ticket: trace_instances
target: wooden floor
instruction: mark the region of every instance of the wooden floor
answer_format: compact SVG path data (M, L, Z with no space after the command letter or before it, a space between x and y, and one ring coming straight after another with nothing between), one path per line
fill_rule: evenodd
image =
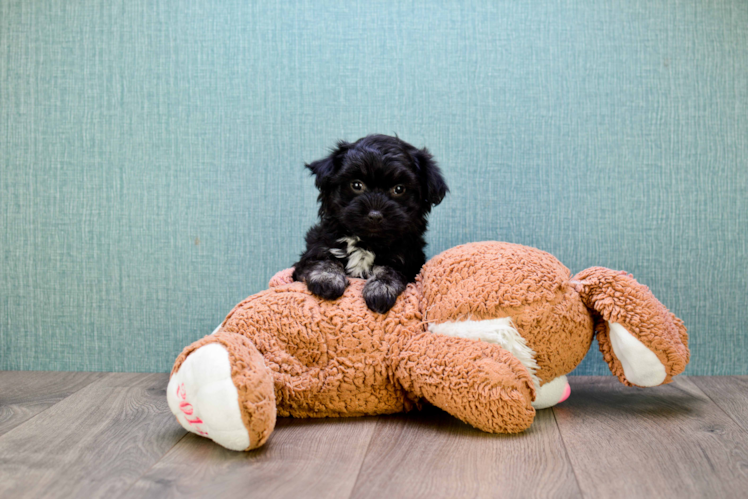
M531 429L519 436L485 435L433 408L412 414L350 419L280 419L273 435L262 449L248 453L231 452L181 429L169 412L165 399L166 374L0 372L0 497L556 497L748 497L748 377L680 377L670 385L649 389L626 388L612 377L571 377L572 397L557 407L539 412Z

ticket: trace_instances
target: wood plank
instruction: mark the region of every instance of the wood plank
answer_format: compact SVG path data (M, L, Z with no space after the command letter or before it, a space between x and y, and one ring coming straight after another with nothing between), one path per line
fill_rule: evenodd
M614 376L602 377L569 377L572 390L570 399L553 409L571 461L584 496L596 498L625 497L723 497L744 497L748 491L748 435L686 377L677 377L673 384L647 389L625 387Z
M726 413L744 430L748 433L748 376L713 376L709 377L688 377L695 384L718 406Z
M353 498L407 498L418 497L435 498L455 497L469 498L474 497L579 498L581 494L566 454L557 425L550 410L539 411L531 428L519 435L496 435L482 432L433 407L429 407L420 412L382 417L377 427L352 494Z
M0 436L81 389L106 375L103 373L63 372L0 371Z
M0 437L0 497L112 497L120 494L170 449L185 433L169 411L165 396L168 374L108 374L50 408L31 420Z
M218 498L245 497L249 498L278 497L338 498L349 496L364 457L376 424L377 417L341 419L279 419L275 430L266 445L251 452L235 452L222 448L209 440L192 434L185 438L127 492L126 497L134 498L141 497L205 497Z

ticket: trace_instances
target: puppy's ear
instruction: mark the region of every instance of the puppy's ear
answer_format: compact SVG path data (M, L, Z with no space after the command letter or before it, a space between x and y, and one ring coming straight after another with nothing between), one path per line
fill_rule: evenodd
M448 186L442 176L441 171L432 156L426 148L415 151L414 157L419 169L425 201L434 206L438 205L443 199L449 190Z
M305 165L312 173L315 177L315 185L321 191L325 191L330 187L331 181L340 169L344 157L351 145L344 141L339 141L336 147L328 157L321 159Z

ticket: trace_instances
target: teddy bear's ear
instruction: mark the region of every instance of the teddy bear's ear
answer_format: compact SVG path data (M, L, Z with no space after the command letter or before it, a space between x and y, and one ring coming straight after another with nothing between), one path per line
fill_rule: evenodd
M649 288L639 283L629 274L600 267L594 267L581 272L572 279L572 285L579 293L584 305L593 312L599 347L612 372L626 385L649 387L671 382L673 377L684 370L689 360L688 337L684 324L653 296Z
M430 208L439 204L448 192L449 189L443 177L440 169L430 153L426 148L414 152L414 159L418 167L424 199L428 204Z

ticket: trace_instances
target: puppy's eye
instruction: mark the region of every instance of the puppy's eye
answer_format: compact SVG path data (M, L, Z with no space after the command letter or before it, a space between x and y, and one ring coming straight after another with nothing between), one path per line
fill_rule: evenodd
M390 191L393 196L399 196L403 195L406 191L406 190L405 186L401 185L395 185Z
M351 182L350 186L352 190L356 193L363 193L366 189L366 187L364 183L358 180L355 180Z

